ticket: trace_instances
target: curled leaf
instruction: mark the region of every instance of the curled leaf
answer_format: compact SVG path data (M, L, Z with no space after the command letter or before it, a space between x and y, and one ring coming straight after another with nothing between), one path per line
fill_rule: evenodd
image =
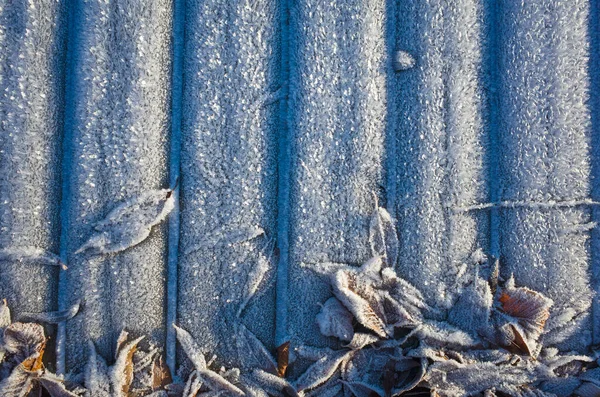
M325 302L316 318L321 333L325 336L332 336L344 341L351 341L354 335L354 332L352 322L353 317L351 312L346 309L339 300L334 297L332 297Z
M23 313L19 316L19 320L21 321L38 322L50 324L56 324L72 319L79 311L81 306L79 301L67 309L62 311L58 311L42 313Z
M164 220L174 207L174 196L171 189L162 189L149 191L127 200L112 210L103 220L98 222L94 227L96 231L85 244L75 252L77 254L89 249L96 253L106 254L119 252L143 242L150 234L151 228Z
M398 260L399 250L399 243L394 222L389 213L383 208L377 206L371 218L370 225L369 241L373 257L374 256L379 256L383 258L386 265L390 267L394 267Z
M60 266L64 271L68 268L61 260L59 256L51 252L35 247L11 247L0 250L0 261L8 261L34 265Z

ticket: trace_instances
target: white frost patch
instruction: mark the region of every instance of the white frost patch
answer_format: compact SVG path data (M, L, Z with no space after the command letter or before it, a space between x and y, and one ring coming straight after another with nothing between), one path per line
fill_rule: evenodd
M119 252L143 242L150 234L151 228L164 220L174 207L174 196L171 189L150 190L126 201L112 210L103 220L98 222L94 227L96 231L85 244L74 253L77 254L89 249L104 254Z
M416 65L416 61L414 57L409 53L405 51L399 50L394 53L393 65L395 71L404 71L412 68Z
M0 250L0 261L8 261L34 265L37 264L52 266L59 266L64 270L68 269L66 266L61 260L59 256L51 252L35 247L13 247Z

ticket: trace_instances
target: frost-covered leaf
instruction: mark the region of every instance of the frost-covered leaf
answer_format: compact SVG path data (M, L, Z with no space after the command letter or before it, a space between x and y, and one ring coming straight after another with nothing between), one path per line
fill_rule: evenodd
M342 391L343 385L339 382L329 386L324 386L312 391L309 391L306 395L306 397L335 397L339 396Z
M382 257L384 262L387 266L394 267L398 260L399 248L399 243L394 222L389 213L383 208L377 206L371 218L370 225L369 242L371 247L372 255Z
M177 339L186 353L186 354L195 366L198 378L212 391L224 391L237 396L243 396L245 395L243 391L219 374L209 369L206 360L199 347L188 332L177 326L173 325L176 330Z
M52 397L79 397L78 395L66 389L63 379L46 371L40 376L37 380L42 386L50 395Z
M418 289L408 282L398 276L392 268L386 268L381 271L381 277L382 283L380 287L382 289L400 305L405 312L409 314L412 319L417 320L422 317L422 311L430 309L426 303L424 297Z
M310 366L295 382L295 388L299 391L312 389L326 382L329 378L333 376L339 367L343 362L351 357L352 352L344 351L338 351L324 356Z
M471 364L460 364L453 360L448 360L443 362L435 362L428 368L425 379L430 388L434 390L441 396L446 396L450 397L474 395L496 387L496 391L505 388L529 383L534 375L533 369L521 366L503 365L499 366L491 363L483 362L478 362Z
M11 314L6 299L4 299L0 301L0 333L3 333L5 328L9 326L11 323Z
M277 373L277 364L272 355L255 335L242 324L241 323L237 325L236 343L238 351L238 355L239 359L243 364L244 369L260 368L273 374Z
M65 270L68 268L66 266L61 260L59 256L51 252L35 247L11 247L0 250L0 261L4 261L17 262L29 265L36 265L58 266Z
M398 397L415 388L421 383L425 376L427 368L427 359L422 358L419 364L412 368L408 368L405 363L396 363L394 370L397 374L393 379L394 382L392 386L391 393L392 397ZM384 382L384 388L386 388Z
M201 379L198 376L198 371L192 371L187 380L184 388L182 393L182 397L196 397L199 391L203 384Z
M5 397L27 397L34 385L35 379L41 374L41 370L33 371L29 371L22 365L17 365L12 371L9 376L0 382L0 396Z
M305 359L312 361L316 361L326 356L333 356L336 352L335 350L325 347L317 347L304 345L300 345L294 349L298 356Z
M277 347L277 374L281 377L285 377L286 373L290 360L290 341L286 341Z
M163 189L149 191L127 200L116 207L102 220L94 226L95 232L86 243L75 252L77 254L89 249L97 253L105 254L119 252L143 242L150 234L151 228L163 221L174 207L174 196L171 189Z
M269 283L269 272L274 274L273 269L267 257L260 251L256 260L256 264L249 273L247 282L246 282L242 296L242 303L238 309L237 316L239 319L243 311L250 301L256 295L260 288L265 289L265 285Z
M375 397L373 396L385 397L385 392L381 386L369 383L358 381L346 382L348 381L342 381L344 385L350 389L354 396L359 397Z
M502 291L499 298L499 309L501 313L496 315L496 323L498 343L510 350L535 357L541 347L538 342L550 313L549 310L553 302L539 293L523 287L516 288L514 285L514 279L511 277Z
M197 370L203 370L207 368L206 358L193 338L188 332L181 328L175 325L173 325L176 331L177 340L181 345L186 354Z
M332 283L333 293L339 300L354 316L358 322L381 337L387 337L386 326L386 321L383 304L375 289L371 285L371 284L359 276L359 273L352 271L346 271L342 270L337 272L333 278Z
M209 389L217 392L221 391L237 396L245 396L245 393L239 388L219 374L209 369L203 370L198 370L198 376Z
M537 338L541 333L550 314L549 309L552 304L552 300L535 291L522 287L518 288L514 287L514 279L511 277L499 298L501 310L508 315L517 319L519 323L529 335L527 336Z
M90 340L89 345L89 355L88 362L85 369L85 385L88 390L86 396L89 397L111 397L110 388L110 380L106 363L102 357L97 354L94 344Z
M248 397L271 397L264 389L262 386L258 384L257 380L250 376L242 374L240 380L241 382L240 387ZM271 396L280 397L280 396L276 394L272 394Z
M325 302L316 318L321 333L325 336L332 336L344 341L351 341L354 335L353 325L352 324L353 316L342 304L339 300L334 297L332 297Z
M57 324L69 320L75 316L79 312L80 308L80 303L79 301L67 309L62 311L58 311L41 313L22 313L19 317L20 321L34 322L38 322L50 324Z
M162 355L158 355L154 360L152 366L151 375L152 373L152 379L151 384L152 390L157 390L162 389L169 384L173 382L170 369L166 364Z
M493 303L493 297L488 282L476 277L472 284L466 287L459 296L457 301L449 311L448 319L450 323L473 335L477 335L479 330L488 328L490 320L491 310Z
M475 348L479 346L481 342L465 332L446 323L429 321L426 323L418 326L412 331L410 335L415 336L421 341L432 347L449 348L462 349L471 348Z
M34 360L25 367L29 370L34 370L40 365L46 341L43 326L32 323L24 323L16 322L5 328L4 333L4 348L7 354L11 355L13 360L17 363L22 363L28 360Z
M352 339L349 344L343 346L353 350L359 350L363 348L380 340L377 336L367 333L360 333L358 332L354 334Z
M227 232L223 231L218 231L210 235L204 237L202 241L184 250L184 255L187 255L201 249L212 248L219 246L233 245L252 240L265 234L264 229L258 226L252 226L254 227L241 228L234 231Z
M318 274L325 276L330 276L338 271L343 270L351 269L351 267L347 264L331 262L322 262L324 263L309 264L305 263L301 263L300 267L308 269Z
M263 389L272 395L289 395L290 397L297 394L292 384L287 380L283 378L265 371L258 369L252 370L252 377L261 387Z
M124 344L117 350L117 359L115 363L111 368L110 373L111 382L113 385L114 390L117 394L119 396L127 397L129 393L133 379L134 366L133 363L133 357L139 343L144 337L140 337L132 341Z

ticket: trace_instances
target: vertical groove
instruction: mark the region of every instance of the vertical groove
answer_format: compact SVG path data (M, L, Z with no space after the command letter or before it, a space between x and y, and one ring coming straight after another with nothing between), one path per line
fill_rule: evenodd
M291 169L290 160L290 132L287 113L288 107L287 92L289 88L289 4L289 0L281 0L279 8L280 16L280 81L283 88L286 92L285 99L281 100L279 104L278 159L278 182L277 205L277 246L279 250L279 260L277 270L275 342L277 347L288 341L288 289L289 235L290 222L289 217L289 205Z
M499 67L498 62L500 61L498 49L499 45L499 37L500 7L499 0L487 0L485 3L486 10L488 45L488 71L487 75L489 84L487 94L489 124L489 143L486 155L488 159L489 173L489 202L495 203L500 201L500 192L501 188L500 183L498 169L500 163L501 149L499 142L499 120L498 116L499 112ZM500 223L500 209L496 207L492 207L490 211L490 240L489 251L490 255L496 258L500 257L501 248Z
M591 0L590 7L589 26L590 48L590 57L588 67L590 71L591 82L590 87L591 139L592 191L592 198L596 201L600 200L600 0ZM592 288L595 293L592 304L593 344L600 344L600 298L598 294L600 291L600 230L594 227L591 234L591 254ZM593 221L600 222L600 209L595 205L592 210Z
M168 230L167 310L166 333L166 360L171 372L175 374L176 356L176 337L173 325L176 321L177 317L178 258L180 225L179 196L180 161L181 143L183 85L183 60L185 33L185 0L173 0L173 24L172 51L173 59L172 63L171 120L170 154L169 175L170 186L174 188L175 206L169 217Z
M60 223L60 241L59 254L62 262L67 265L68 257L68 225L70 189L69 177L71 173L72 159L72 130L73 112L75 99L74 90L73 68L75 63L73 57L75 53L72 49L76 47L75 43L77 39L76 30L77 0L67 2L67 36L65 70L63 128L61 184ZM66 338L66 323L62 322L58 326L56 346L56 362L58 374L64 374L66 358L65 348ZM65 272L59 272L58 304L59 310L65 310L68 299L66 292L67 276Z
M397 155L398 155L396 134L398 127L398 87L396 73L393 66L393 59L397 44L397 31L398 19L396 1L392 0L386 1L386 9L385 34L387 58L386 105L386 130L385 154L386 158L385 169L385 190L386 208L393 218L397 220L397 182L398 174Z

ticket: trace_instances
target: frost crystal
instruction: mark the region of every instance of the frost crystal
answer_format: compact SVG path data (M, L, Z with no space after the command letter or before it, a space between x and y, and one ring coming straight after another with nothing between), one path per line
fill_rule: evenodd
M393 63L395 71L404 71L412 68L415 66L416 62L415 58L409 53L405 51L399 50L395 52L394 57Z

